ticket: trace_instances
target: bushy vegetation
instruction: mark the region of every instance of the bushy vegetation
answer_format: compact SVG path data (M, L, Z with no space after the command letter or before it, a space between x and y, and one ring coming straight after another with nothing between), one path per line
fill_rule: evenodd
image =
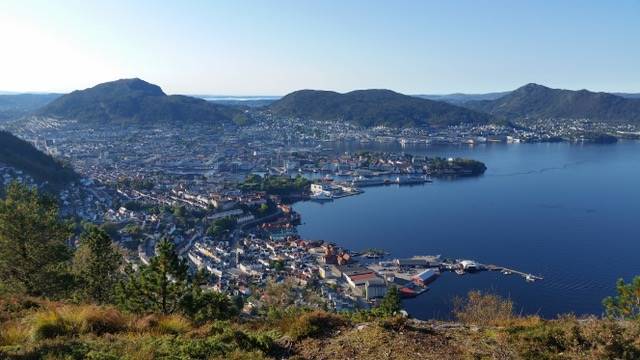
M288 324L286 334L295 340L299 340L304 338L311 337L317 338L331 335L333 331L347 324L347 321L341 316L321 311L313 311L304 313L292 319Z
M619 319L627 319L640 320L640 276L636 276L629 284L625 283L623 279L619 279L616 287L617 291L617 295L604 299L603 304L605 308L606 315L610 318Z
M454 315L456 319L466 324L486 326L495 326L507 324L513 317L513 303L509 300L493 294L484 294L479 291L471 291L466 298L458 298L454 299Z
M217 237L231 230L236 226L237 222L236 218L229 216L222 218L216 220L211 224L207 230L207 235L214 237Z
M5 288L15 292L22 292L28 295L54 297L61 296L70 290L71 284L68 268L72 254L66 243L71 234L70 227L59 218L57 204L53 198L40 196L37 191L14 182L5 189L5 198L0 201L0 282L6 285Z
M238 186L245 191L263 191L269 194L279 195L284 196L304 193L309 189L310 181L303 176L299 175L294 178L287 176L262 176L255 174L251 174Z
M249 359L260 358L280 351L275 341L277 334L257 329L253 330L239 324L210 322L199 325L180 315L137 315L124 313L112 307L88 305L72 305L39 301L37 306L28 310L19 310L17 306L9 310L4 302L16 301L4 298L0 303L3 307L3 315L13 320L3 321L0 325L0 358L61 358L82 359L91 358L124 359L141 359L170 358L191 359L236 357Z
M439 157L434 158L430 159L429 166L431 170L436 172L441 171L458 168L465 170L470 171L470 175L479 175L483 174L486 170L486 165L480 161L469 159L460 158L456 158L451 160Z

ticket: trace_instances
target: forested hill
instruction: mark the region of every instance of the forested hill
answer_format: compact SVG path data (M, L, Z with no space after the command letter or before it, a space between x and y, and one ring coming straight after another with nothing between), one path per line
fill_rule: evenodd
M603 92L593 92L586 90L575 91L549 88L538 84L528 84L496 100L474 101L465 102L464 106L474 110L481 111L510 120L515 119L589 119L595 121L614 123L640 123L640 99L627 98Z
M158 123L185 124L193 122L206 123L245 123L247 120L244 112L227 106L219 105L197 98L180 95L166 95L158 86L134 77L134 79L123 79L111 82L103 83L88 89L75 91L69 94L62 96L39 110L36 115L87 122L104 123L119 121L154 124Z
M64 166L50 156L40 151L29 143L5 131L0 131L0 167L4 165L12 167L23 171L39 182L47 182L55 187L64 185L78 178L78 176L71 168Z
M481 113L443 102L430 100L401 94L390 90L359 90L342 94L330 91L301 90L289 94L269 106L270 110L277 115L319 120L344 121L367 127L382 125L393 127L411 127L426 126L439 127L464 123L475 124L483 124L492 122L493 116Z

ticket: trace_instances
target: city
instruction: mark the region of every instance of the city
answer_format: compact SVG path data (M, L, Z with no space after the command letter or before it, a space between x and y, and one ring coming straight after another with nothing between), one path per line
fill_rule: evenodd
M0 359L94 360L219 359L247 360L494 359L640 359L640 286L638 229L640 168L640 96L638 1L393 1L148 1L3 0L0 13L0 211Z

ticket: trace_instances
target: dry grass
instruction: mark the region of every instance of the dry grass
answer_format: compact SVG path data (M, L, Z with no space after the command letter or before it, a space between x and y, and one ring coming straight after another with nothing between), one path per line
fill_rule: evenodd
M362 324L343 316L320 311L291 313L273 321L263 320L213 322L197 326L179 315L164 316L160 315L138 316L124 314L114 308L89 305L74 305L46 302L37 304L11 305L15 310L10 317L0 321L0 358L56 358L143 359L167 358L240 359L392 359L602 359L640 359L640 322L607 320L595 318L581 319L569 316L553 320L545 320L535 316L519 317L511 314L510 306L498 298L483 296L469 298L457 313L464 323L408 320L403 318L371 319Z
M47 310L45 311L39 312L34 315L31 320L31 336L35 341L54 338L56 337L71 335L73 332L72 326L61 315L57 310Z
M20 321L8 321L0 326L0 345L4 346L17 345L25 343L29 340L31 335L28 326L24 324Z
M115 333L128 330L129 317L112 307L101 307L93 305L84 305L86 306L62 307L58 311L61 315L74 329L76 333L81 334L92 333L97 335L101 335L107 333Z
M450 334L447 334L409 326L404 327L403 331L388 330L381 324L371 323L357 325L349 329L345 329L336 335L325 339L309 338L305 339L295 344L296 359L341 359L358 360L381 359L463 359L463 353L458 345L450 341Z
M294 318L284 319L281 323L282 331L295 340L297 340L308 337L319 337L331 335L335 330L347 324L344 318L337 315L321 311L314 311L312 312L304 313Z
M470 291L466 299L458 298L454 299L454 316L460 321L467 324L482 326L508 326L514 317L513 312L513 303L509 300L493 294L485 294L479 291Z
M185 318L179 315L169 315L167 316L163 316L159 318L156 328L157 331L163 334L175 334L173 335L188 333L193 327L191 322Z

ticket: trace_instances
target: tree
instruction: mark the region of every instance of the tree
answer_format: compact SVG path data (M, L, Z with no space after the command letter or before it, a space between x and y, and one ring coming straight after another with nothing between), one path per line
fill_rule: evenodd
M226 231L233 229L237 225L237 221L234 217L229 216L215 220L213 224L208 228L207 233L210 236L216 237L222 235Z
M5 190L6 197L0 201L0 280L9 288L36 296L55 297L68 290L72 284L69 268L71 256L71 250L66 243L71 234L70 227L63 223L59 217L57 204L54 199L41 195L34 189L13 181Z
M184 206L175 206L173 210L173 213L176 218L182 219L185 217L186 213Z
M174 246L169 240L163 239L157 246L157 255L151 259L149 265L142 265L139 270L135 271L131 268L127 268L127 279L119 283L117 290L118 298L120 305L130 311L138 313L159 313L166 314L180 313L185 315L197 322L226 319L233 317L239 312L237 305L225 294L210 291L203 288L209 278L209 274L203 271L198 272L193 276L189 276L187 263L178 257L175 251Z
M181 311L188 316L194 321L200 323L213 320L225 320L237 315L240 310L230 297L223 293L206 290L202 287L206 283L205 279L209 276L206 272L202 271L197 274L191 284L191 292L183 301Z
M636 276L629 284L625 283L623 279L619 279L616 284L617 296L608 297L603 300L606 315L611 318L622 319L640 319L640 276Z
M165 238L160 241L156 250L157 255L151 259L149 265L141 265L139 270L135 272L131 269L127 270L127 279L118 285L118 299L120 304L128 310L139 313L152 312L159 312L163 314L171 314L180 310L183 303L190 293L190 284L187 263L176 255L174 244Z
M397 313L401 310L401 302L400 295L398 289L394 286L390 286L387 291L378 308L377 309L380 315L387 316L393 315Z
M113 300L115 287L117 283L119 275L119 269L122 264L122 256L114 246L110 237L104 230L92 225L88 225L81 237L79 246L74 255L73 264L73 271L76 276L80 286L78 290L83 299L98 303L109 303Z
M265 203L266 204L262 204L258 209L258 213L261 215L266 215L269 210L269 206Z

